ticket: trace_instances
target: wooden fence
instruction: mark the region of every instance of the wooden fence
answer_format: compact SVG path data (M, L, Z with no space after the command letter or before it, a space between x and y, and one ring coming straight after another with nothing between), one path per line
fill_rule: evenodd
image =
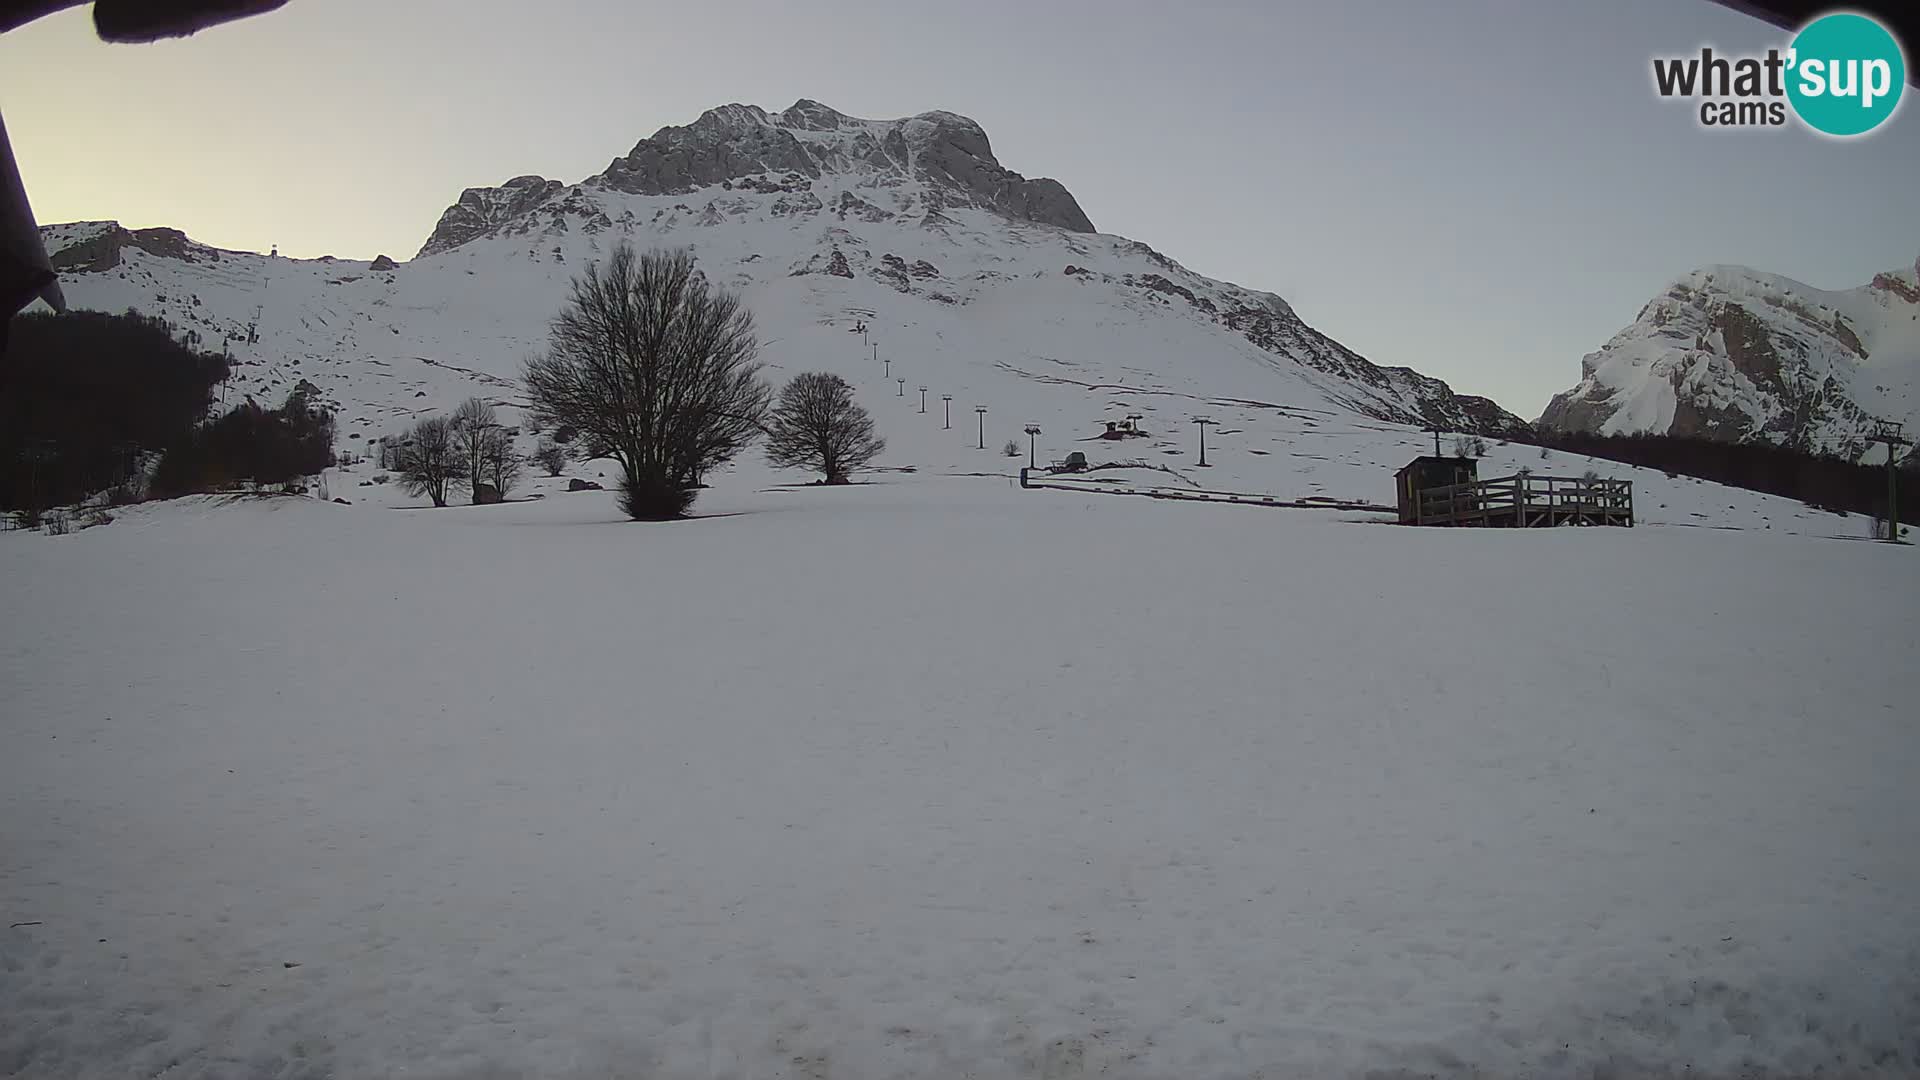
M1190 488L1142 487L1125 486L1117 479L1105 482L1082 473L1071 477L1045 476L1023 467L1020 471L1020 486L1029 489L1045 489L1141 496L1157 499L1206 502L1279 508L1318 509L1380 513L1392 513L1395 508L1360 501L1318 497L1291 499L1265 494Z
M1458 485L1428 489L1418 492L1417 525L1532 528L1564 525L1633 526L1632 486L1630 481L1519 474Z

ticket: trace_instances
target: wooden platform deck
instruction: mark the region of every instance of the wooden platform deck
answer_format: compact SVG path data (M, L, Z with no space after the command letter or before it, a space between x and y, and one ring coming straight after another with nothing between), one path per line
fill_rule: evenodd
M1417 517L1412 523L1427 526L1536 528L1566 525L1585 526L1633 526L1632 486L1630 481L1520 474L1419 491Z

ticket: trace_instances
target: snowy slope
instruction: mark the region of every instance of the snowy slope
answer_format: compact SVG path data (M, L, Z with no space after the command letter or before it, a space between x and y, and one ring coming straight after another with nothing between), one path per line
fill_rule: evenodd
M1196 316L1183 299L1129 290L1079 273L947 283L911 278L912 262L972 250L974 259L1003 260L983 239L962 250L951 235L910 231L893 237L914 289L966 288L974 300L949 304L867 278L781 272L761 277L750 240L805 241L804 226L725 231L679 223L679 212L636 232L635 240L700 241L707 265L723 265L753 304L775 380L803 370L835 370L853 382L889 446L878 466L925 473L1011 473L1024 461L999 454L1009 439L1026 446L1025 424L1037 422L1041 463L1081 450L1095 463L1142 460L1153 468L1102 473L1123 485L1184 487L1392 503L1394 470L1433 444L1416 426L1371 418L1320 396L1325 374L1296 364L1276 364L1272 355ZM165 229L127 233L106 222L48 227L50 244L73 263L112 248L114 265L65 277L70 300L107 311L134 307L163 314L213 348L230 335L236 375L227 395L276 402L304 378L341 412L340 446L356 449L477 392L515 411L517 360L543 345L545 321L580 262L552 237L544 257L521 235L490 237L382 272L345 260L293 260L205 248ZM1610 462L1490 440L1481 476L1505 475L1525 466L1543 474L1579 475L1589 469L1635 482L1637 519L1647 523L1864 536L1866 526L1783 499ZM1013 253L1056 244L1068 258L1118 274L1139 256L1129 241L1012 224L981 211L951 210L1025 240ZM358 500L397 501L393 490L363 487L374 470L363 468L334 477L331 492ZM728 472L750 487L805 478L771 473L752 450ZM1139 413L1144 437L1104 441L1105 422ZM1209 415L1207 470L1198 469L1194 415ZM605 233L574 237L590 254L605 251ZM881 360L849 328L866 322ZM984 441L975 405L988 406ZM953 395L949 429L941 394ZM842 251L862 251L842 235Z
M1539 421L1541 426L1573 431L1688 435L1735 441L1754 438L1857 458L1876 418L1920 426L1920 261L1911 269L1879 274L1866 286L1838 292L1818 290L1791 279L1733 266L1707 267L1677 280L1606 345L1583 359L1581 384L1555 397Z
M1004 481L917 476L850 488L708 492L703 520L663 526L624 524L604 491L491 507L399 514L292 499L222 506L198 499L131 509L115 524L66 537L0 536L0 608L33 614L0 630L0 909L0 1076L316 1080L323 1077L507 1078L1296 1078L1908 1078L1920 1073L1919 787L1905 616L1920 600L1902 553L1883 545L1677 529L1503 532L1399 529L1328 516L1016 490Z

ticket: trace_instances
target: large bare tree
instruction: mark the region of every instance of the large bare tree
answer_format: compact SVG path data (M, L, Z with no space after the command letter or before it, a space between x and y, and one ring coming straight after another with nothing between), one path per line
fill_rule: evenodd
M498 426L494 408L480 397L468 397L452 414L449 421L452 434L458 446L460 458L467 466L467 482L474 503L480 503L482 486L486 481L489 441Z
M548 351L526 363L523 378L534 415L542 423L576 429L589 457L609 457L621 467L620 505L634 519L661 520L685 515L701 475L738 454L762 430L770 395L757 363L758 345L751 316L735 294L715 287L696 271L689 251L653 251L639 256L623 242L606 261L574 279L569 300L551 324Z
M886 448L884 440L876 436L870 415L853 399L852 387L836 374L808 372L798 375L783 388L769 420L767 452L770 463L780 467L798 467L821 473L828 484L847 484L850 471L866 466Z
M429 417L416 423L404 442L394 449L396 464L401 486L412 494L428 496L436 507L445 507L449 486L467 473L467 466L449 421L443 417Z
M489 429L483 438L479 456L479 472L484 483L490 484L500 498L504 498L518 483L523 473L523 460L515 451L513 436L503 427L496 426Z

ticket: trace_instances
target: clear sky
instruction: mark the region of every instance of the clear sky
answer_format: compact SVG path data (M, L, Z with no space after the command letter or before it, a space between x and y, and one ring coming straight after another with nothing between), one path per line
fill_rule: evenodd
M890 118L941 107L979 120L1006 167L1063 181L1101 230L1143 240L1198 272L1283 294L1308 321L1379 363L1409 365L1531 417L1579 376L1579 359L1624 326L1669 279L1704 263L1741 263L1827 288L1851 287L1920 257L1920 107L1910 102L1874 136L1840 143L1794 129L1715 134L1700 130L1688 105L1656 98L1649 73L1652 55L1763 49L1788 35L1702 0L1320 0L1314 3L1134 0L844 0L639 3L629 0L293 0L282 10L155 46L101 45L83 8L0 35L0 104L41 222L113 217L132 227L168 225L214 245L304 256L410 257L460 190L530 173L573 182L595 173L658 128L734 100L780 109L805 96L855 115Z

